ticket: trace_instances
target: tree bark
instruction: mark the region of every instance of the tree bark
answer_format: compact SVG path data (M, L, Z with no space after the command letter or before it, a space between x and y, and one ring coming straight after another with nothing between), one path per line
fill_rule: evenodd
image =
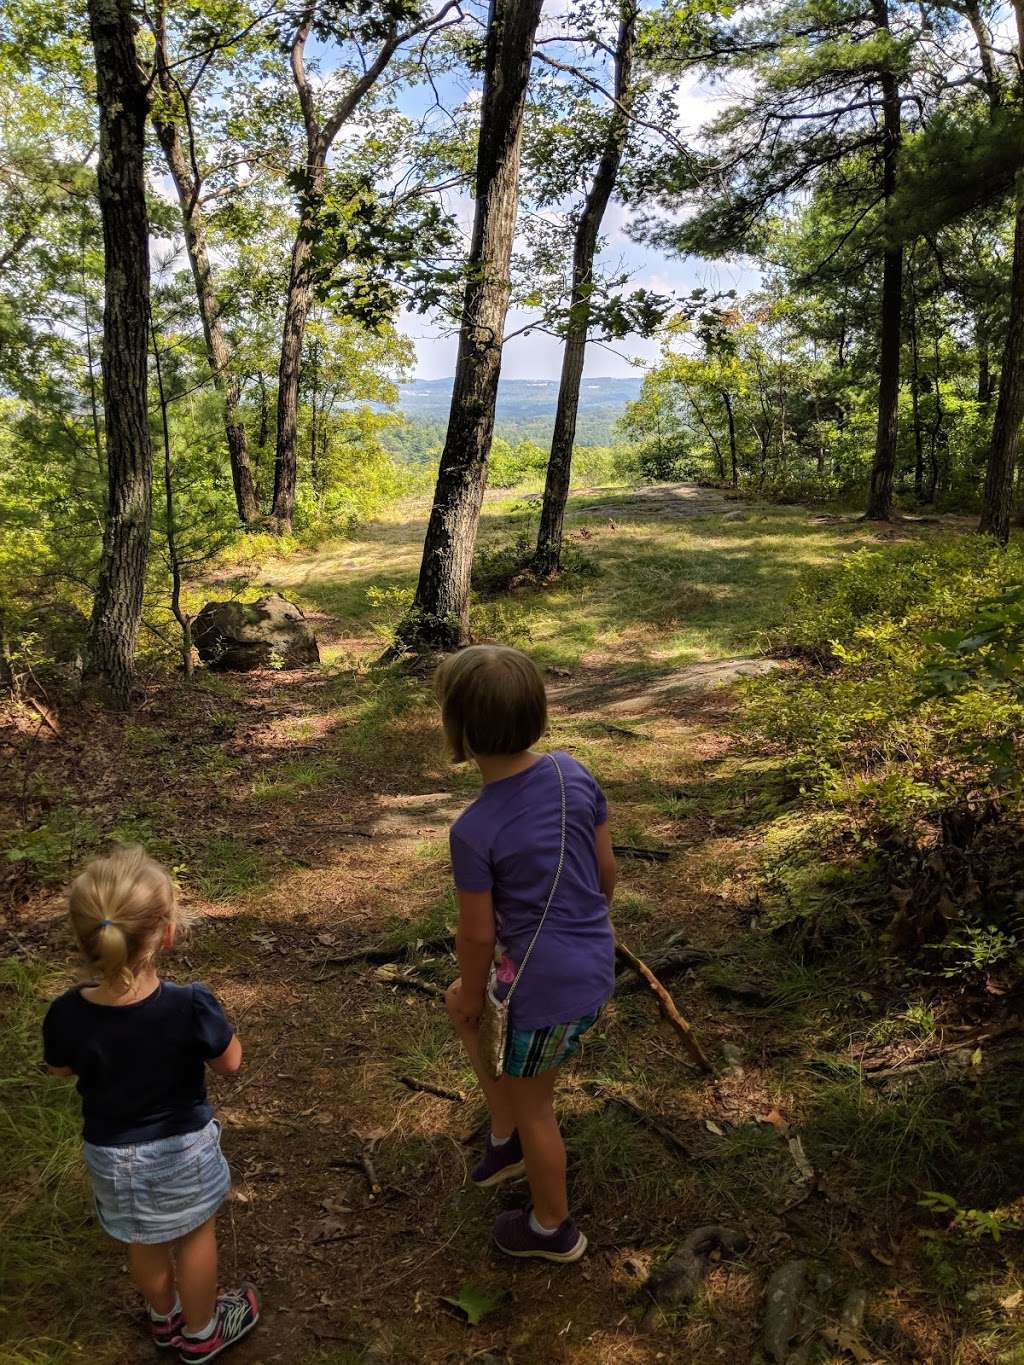
M979 317L976 324L975 335L978 363L978 377L976 395L976 400L981 406L990 403L993 391L993 380L991 370L991 362L989 338L986 321Z
M1010 317L1003 355L1000 383L983 496L979 530L1005 544L1008 540L1012 513L1014 476L1019 452L1021 423L1024 418L1024 176L1018 176L1012 276L1009 306Z
M727 389L721 389L721 395L725 408L727 417L731 470L731 486L734 488L738 487L738 458L735 416L731 397Z
M426 652L456 648L467 640L471 570L492 437L505 322L510 292L509 269L517 216L519 171L525 96L542 0L492 0L488 26L476 176L476 208L451 409L412 613L397 632L400 647Z
M1019 454L1021 422L1024 418L1024 172L1018 172L1015 183L1014 247L1009 305L1009 323L1004 346L996 410L983 495L979 531L994 536L1002 545L1008 542L1012 513L1014 477ZM1018 95L1024 92L1024 1L1012 0L1017 32Z
M602 220L615 186L629 130L629 114L632 98L631 78L636 42L637 7L634 0L623 0L614 59L614 106L609 117L607 134L593 181L584 202L575 233L571 298L557 406L534 562L535 572L544 577L555 573L559 569L565 510L571 482L571 471L581 383L590 321L594 258Z
M903 251L901 246L887 246L884 252L880 339L880 366L877 431L867 510L868 520L887 520L891 518L897 452L903 274ZM901 117L898 79L889 67L880 71L884 125L883 142L883 197L887 208L896 190L896 168L901 139ZM887 0L873 0L873 12L878 30L889 30Z
M147 366L150 312L149 241L145 188L144 148L148 98L135 51L135 25L130 0L89 0L88 9L95 58L99 117L99 152L97 182L104 242L105 297L101 364L106 422L108 486L102 557L90 627L85 681L120 706L130 704L151 522L153 459L148 415Z
M207 244L205 223L200 202L201 183L194 162L191 171L176 123L165 113L155 113L153 123L175 187L182 216L187 254L191 268L204 335L207 357L214 385L222 399L224 425L237 511L243 525L252 525L259 518L259 508L245 430L240 413L240 388L230 371L231 349L221 325L221 306L215 292ZM165 100L172 101L177 91L169 60L164 12L158 8L154 26L157 77Z
M923 434L920 407L920 393L921 385L918 337L918 320L916 278L916 270L911 273L910 286L909 333L911 360L911 378L910 382L915 460L914 471L914 482L915 500L920 505L924 500L924 463Z
M376 84L402 44L442 23L457 0L449 0L437 12L402 31L392 27L380 50L325 120L320 118L313 89L308 82L304 58L305 46L312 31L314 11L310 5L295 32L290 47L290 65L305 127L307 150L298 229L293 246L281 346L277 414L277 436L272 521L279 534L290 531L293 519L297 479L297 444L302 352L314 281L313 245L317 236L325 186L327 158L338 134Z

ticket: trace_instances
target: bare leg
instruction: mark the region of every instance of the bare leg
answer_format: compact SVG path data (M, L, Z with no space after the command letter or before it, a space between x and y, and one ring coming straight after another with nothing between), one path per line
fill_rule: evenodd
M515 1128L515 1118L508 1092L508 1078L503 1076L499 1081L492 1080L482 1063L479 1042L478 1029L468 1027L462 1019L450 1014L452 1024L472 1065L485 1096L491 1116L491 1132L495 1138L502 1139L510 1136Z
M557 1228L568 1216L566 1181L566 1153L554 1109L554 1089L558 1068L554 1067L538 1076L523 1078L503 1077L522 1145L535 1215L544 1227Z
M178 1285L188 1332L195 1334L203 1330L213 1317L216 1308L218 1267L215 1216L211 1218L178 1242L176 1256Z
M133 1282L143 1295L151 1309L161 1317L167 1316L174 1307L176 1297L174 1267L171 1252L171 1244L133 1244L128 1246L128 1263Z

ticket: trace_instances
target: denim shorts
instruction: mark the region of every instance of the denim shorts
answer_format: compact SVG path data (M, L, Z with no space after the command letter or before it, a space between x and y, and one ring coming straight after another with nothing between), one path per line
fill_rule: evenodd
M97 1214L102 1227L112 1237L124 1243L155 1244L171 1242L190 1233L216 1213L231 1188L230 1172L220 1147L221 1126L215 1118L201 1130L135 1145L108 1147L84 1143L84 1155L91 1176Z
M600 1015L600 1010L577 1020L534 1030L508 1028L503 1070L506 1075L519 1078L536 1076L569 1060L579 1050L581 1038L596 1022Z

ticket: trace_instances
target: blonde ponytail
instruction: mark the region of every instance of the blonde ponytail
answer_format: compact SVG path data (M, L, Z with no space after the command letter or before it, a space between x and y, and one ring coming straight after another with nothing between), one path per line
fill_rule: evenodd
M150 964L155 958L165 927L176 918L174 886L168 873L138 846L115 845L106 856L91 861L73 882L68 893L69 916L84 955L91 966L98 971L104 986L116 995L131 991L137 970Z

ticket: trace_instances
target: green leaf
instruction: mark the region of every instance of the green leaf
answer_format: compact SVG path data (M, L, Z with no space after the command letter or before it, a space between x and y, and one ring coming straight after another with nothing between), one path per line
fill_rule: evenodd
M466 1282L460 1289L457 1297L439 1296L441 1301L448 1304L465 1315L468 1325L477 1326L484 1317L497 1309L508 1297L508 1290L503 1288L496 1290L485 1290Z

